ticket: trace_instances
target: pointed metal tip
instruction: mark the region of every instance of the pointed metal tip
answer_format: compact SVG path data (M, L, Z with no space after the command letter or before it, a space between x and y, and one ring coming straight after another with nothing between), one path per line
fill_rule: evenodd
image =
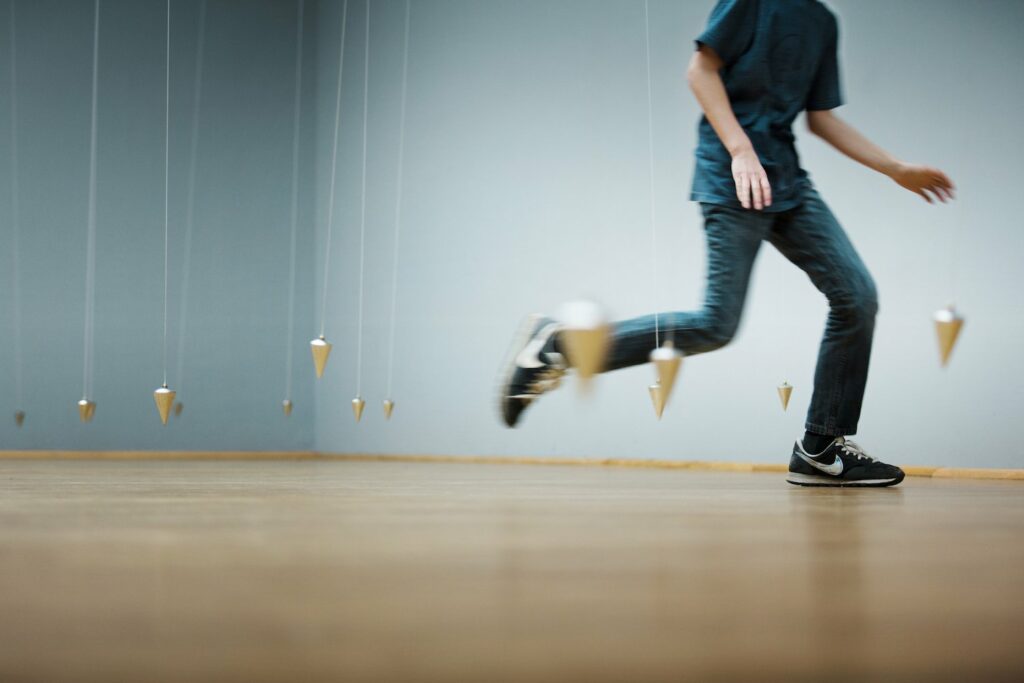
M785 382L777 387L777 391L784 411L787 411L789 401L794 387Z
M388 398L383 401L383 408L386 420L388 420L391 418L394 408L394 402Z
M285 416L288 417L292 414L293 408L293 403L290 399L286 399L282 401L282 409Z
M86 398L82 398L77 404L79 414L81 422L86 423L90 422L95 415L96 407L96 403Z
M176 396L176 392L168 388L166 384L164 384L153 392L154 398L160 417L162 424L167 425L172 406Z
M14 413L14 419L17 427L21 427L24 423L26 415L24 411L19 410Z
M365 405L365 401L360 397L353 398L351 403L354 416L356 421L359 422L361 419Z
M332 348L332 346L322 335L310 342L311 350L312 355L317 378L322 378L326 364Z

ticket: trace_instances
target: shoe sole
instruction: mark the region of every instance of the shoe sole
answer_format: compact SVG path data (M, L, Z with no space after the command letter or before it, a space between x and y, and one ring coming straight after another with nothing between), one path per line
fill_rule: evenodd
M897 485L904 479L902 475L898 477L883 479L855 480L843 480L838 478L821 475L810 475L790 472L787 476L786 481L791 484L799 486L810 487L885 487Z
M508 427L513 428L516 424L508 424L505 415L505 403L513 375L516 369L515 359L529 341L537 325L543 316L539 314L530 314L522 321L517 329L498 375L499 383L497 390L497 404L500 421Z

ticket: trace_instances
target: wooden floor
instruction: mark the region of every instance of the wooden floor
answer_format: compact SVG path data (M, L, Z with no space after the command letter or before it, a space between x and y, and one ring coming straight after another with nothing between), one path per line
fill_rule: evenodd
M621 468L359 462L216 462L0 461L0 681L495 681L1024 680L1024 484L1013 482L912 479L893 490L835 491L791 488L776 474L709 473Z

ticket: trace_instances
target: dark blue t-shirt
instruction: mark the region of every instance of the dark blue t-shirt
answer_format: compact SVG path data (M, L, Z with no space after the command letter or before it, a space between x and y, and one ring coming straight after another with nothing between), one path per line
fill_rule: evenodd
M719 0L712 12L706 28L695 41L713 49L724 63L721 75L734 113L750 139L766 172L772 191L772 205L766 211L785 211L799 204L801 193L808 181L806 172L800 168L791 127L795 118L803 110L828 110L842 105L837 58L838 26L834 15L817 0ZM705 116L699 123L699 136L691 200L740 208L731 171L731 157Z

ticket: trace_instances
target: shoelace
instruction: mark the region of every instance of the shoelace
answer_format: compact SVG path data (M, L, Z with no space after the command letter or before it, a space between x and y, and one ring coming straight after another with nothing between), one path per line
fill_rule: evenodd
M869 455L858 445L855 442L844 439L839 444L842 450L849 455L853 455L859 459L866 460L873 462L878 462L875 458Z

